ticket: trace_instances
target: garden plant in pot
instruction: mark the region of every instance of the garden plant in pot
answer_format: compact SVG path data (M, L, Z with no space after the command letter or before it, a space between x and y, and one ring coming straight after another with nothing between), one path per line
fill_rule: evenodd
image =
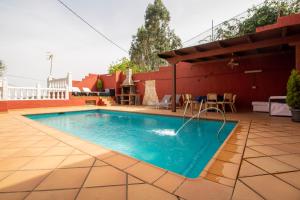
M287 103L289 106L291 110L292 116L292 120L296 122L300 122L300 75L298 71L294 69L293 71L292 71L287 84Z
M101 92L103 88L103 83L101 79L98 79L97 82L97 88L99 92Z

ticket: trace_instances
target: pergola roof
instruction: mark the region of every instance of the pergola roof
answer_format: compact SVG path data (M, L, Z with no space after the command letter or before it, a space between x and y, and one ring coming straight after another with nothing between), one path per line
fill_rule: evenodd
M215 60L220 60L229 59L233 57L240 57L253 56L263 54L292 51L293 47L289 46L295 43L300 42L300 24L295 24L297 25L292 25L278 28L256 33L249 34L242 36L234 38L212 42L175 50L164 52L159 54L159 57L165 59L169 62L174 64L180 62L187 62L191 63L204 62Z

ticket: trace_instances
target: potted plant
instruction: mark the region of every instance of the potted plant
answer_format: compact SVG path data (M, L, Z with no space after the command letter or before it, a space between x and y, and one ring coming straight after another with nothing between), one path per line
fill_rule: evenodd
M292 71L287 84L287 103L289 106L291 110L292 116L292 120L296 122L300 122L300 75L298 71L294 69Z
M97 82L97 88L99 92L101 92L103 88L103 83L101 79L98 79Z

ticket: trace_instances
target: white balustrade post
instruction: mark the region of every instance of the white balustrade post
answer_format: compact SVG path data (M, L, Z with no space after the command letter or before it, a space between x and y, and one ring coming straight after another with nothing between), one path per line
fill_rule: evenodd
M72 90L72 73L70 72L68 72L67 79L67 83L68 91L71 92Z
M69 93L72 92L72 73L70 72L68 72L67 78L66 93L65 98L68 99L69 99Z
M52 86L51 82L53 78L52 77L51 75L50 75L47 80L47 87L49 88L53 87Z
M41 88L40 84L37 84L36 88L37 86L37 93L36 91L37 99L41 99Z
M2 80L2 98L3 100L7 100L9 98L8 93L8 83L6 78L4 77Z

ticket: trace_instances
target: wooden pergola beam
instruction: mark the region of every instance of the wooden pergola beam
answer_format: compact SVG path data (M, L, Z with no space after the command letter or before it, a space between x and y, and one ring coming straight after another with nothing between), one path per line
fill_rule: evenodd
M237 52L251 50L255 49L268 47L275 46L283 44L288 44L292 42L300 42L300 35L294 35L296 36L292 36L281 38L272 39L254 42L252 43L248 43L232 46L225 48L220 48L206 51L202 52L198 52L183 56L176 56L172 58L167 59L169 63L176 63L181 62L186 60L190 60L199 58L210 57L218 55L226 54L234 52Z

